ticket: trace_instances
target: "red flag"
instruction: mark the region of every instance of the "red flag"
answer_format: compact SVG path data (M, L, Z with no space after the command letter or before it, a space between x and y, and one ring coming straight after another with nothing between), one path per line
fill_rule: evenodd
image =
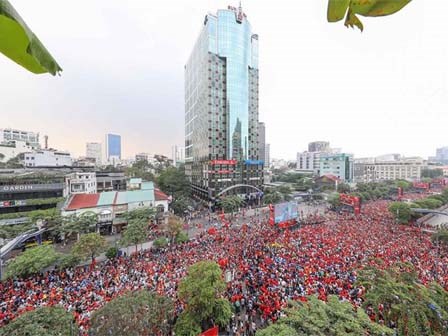
M218 332L219 330L217 326L215 327L214 327L206 331L199 335L200 336L218 336Z

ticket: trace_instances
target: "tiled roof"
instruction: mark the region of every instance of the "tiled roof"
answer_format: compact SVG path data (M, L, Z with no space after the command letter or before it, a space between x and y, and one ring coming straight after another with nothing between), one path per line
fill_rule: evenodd
M96 207L99 199L100 198L100 194L76 194L78 195L74 195L67 207L66 210L74 210L84 208L89 208Z
M321 177L323 178L327 178L334 181L339 181L340 179L336 176L332 174L326 174Z
M154 201L154 191L152 190L138 190L134 191L128 191L118 192L118 195L116 199L116 204L124 204L140 202L147 201Z
M155 196L155 200L158 201L160 201L169 200L169 197L164 193L158 189L155 189L154 192Z
M103 192L98 195L100 195L99 198L97 205L100 206L105 206L114 204L115 196L116 196L116 192L112 191L110 192Z

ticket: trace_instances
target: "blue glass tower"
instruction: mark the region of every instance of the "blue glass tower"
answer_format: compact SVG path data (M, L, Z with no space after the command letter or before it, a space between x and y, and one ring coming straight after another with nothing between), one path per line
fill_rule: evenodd
M240 5L239 8L230 7L225 10L218 10L216 15L209 14L205 17L204 25L185 68L185 130L186 172L190 179L195 195L203 199L213 200L221 196L223 191L237 185L243 185L242 190L233 190L234 193L249 195L261 187L263 180L263 162L260 157L258 142L258 35L252 33L252 28Z
M121 136L119 135L111 134L107 134L106 137L106 155L108 160L115 159L121 159Z

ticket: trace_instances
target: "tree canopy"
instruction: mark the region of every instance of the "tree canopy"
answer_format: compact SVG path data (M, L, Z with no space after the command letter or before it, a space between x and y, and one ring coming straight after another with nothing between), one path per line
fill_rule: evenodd
M91 336L128 335L154 336L159 335L168 335L170 330L170 325L174 317L174 305L171 299L157 295L146 290L139 290L139 291L128 293L114 299L98 310L92 315L91 327L89 331Z
M51 307L42 307L25 313L15 319L10 323L0 328L0 336L51 336L69 336L78 334L78 328L74 320L74 316L61 307L55 306Z
M37 273L50 266L54 264L58 259L58 255L53 246L49 245L41 245L36 247L25 250L26 251L19 255L9 262L6 269L6 278L15 277L26 277L33 274Z
M416 273L410 264L400 264L383 271L372 267L365 268L358 274L357 284L364 286L366 290L363 307L374 316L376 321L384 321L385 325L397 327L399 335L446 335L446 326L448 322L448 292L437 284L432 284L428 287L419 284Z
M362 309L354 310L352 304L348 302L340 302L337 296L331 295L326 302L320 300L314 296L309 297L307 302L290 302L291 307L286 310L286 317L281 318L278 322L264 329L257 331L256 336L276 336L280 335L289 336L335 336L358 335L383 336L394 335L393 330L380 325L371 321L368 316Z
M232 309L229 301L223 297L226 286L223 278L221 269L217 263L210 261L201 261L189 267L187 277L180 282L179 289L179 298L186 304L186 308L181 314L176 324L175 330L177 335L185 336L196 335L198 330L206 330L216 324L222 326L227 324L232 314Z
M108 245L104 237L97 233L90 233L81 236L78 242L73 246L72 253L76 256L78 256L83 259L86 259L90 257L93 262L95 257L104 251L105 251Z

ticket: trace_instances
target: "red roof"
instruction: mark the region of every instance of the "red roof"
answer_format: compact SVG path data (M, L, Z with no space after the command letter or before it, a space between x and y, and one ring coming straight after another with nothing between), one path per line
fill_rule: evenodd
M96 207L100 196L99 194L78 194L74 195L67 207L66 210L75 210L79 209L86 208Z
M155 199L156 201L160 201L169 200L169 197L164 193L158 189L154 189Z
M323 175L319 178L327 178L335 182L341 180L338 177L332 174L327 174Z

